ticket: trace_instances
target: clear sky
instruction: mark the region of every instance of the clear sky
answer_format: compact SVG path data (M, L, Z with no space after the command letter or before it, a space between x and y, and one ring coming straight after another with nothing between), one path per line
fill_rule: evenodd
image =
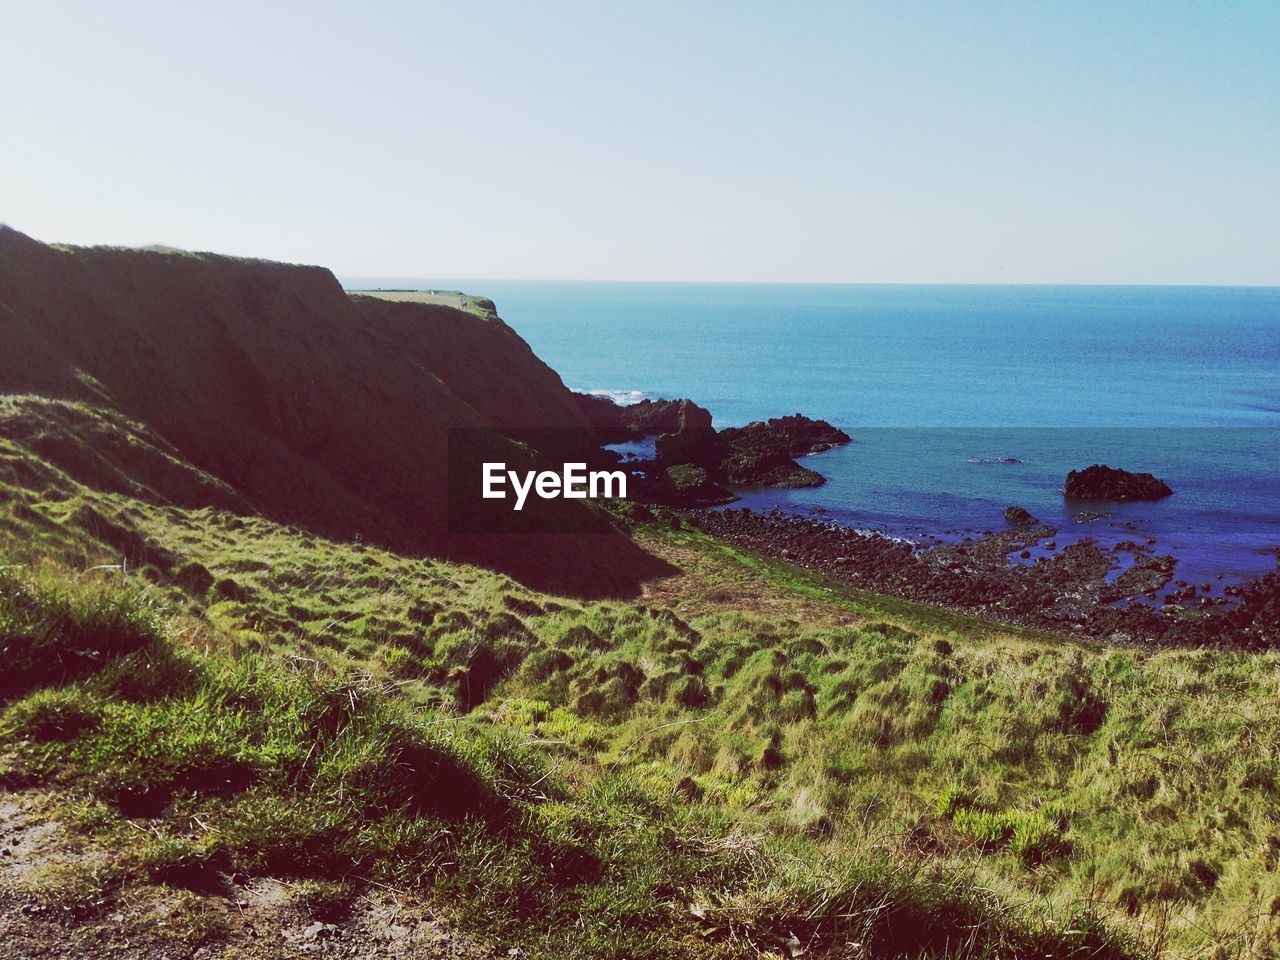
M0 0L0 220L44 240L169 245L324 264L346 275L585 279L984 282L1280 283L1280 2L843 2L631 2L163 3Z

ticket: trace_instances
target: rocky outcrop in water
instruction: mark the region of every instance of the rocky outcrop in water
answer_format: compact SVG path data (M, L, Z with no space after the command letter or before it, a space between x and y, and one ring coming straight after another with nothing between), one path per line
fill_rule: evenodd
M1013 505L1006 508L1004 514L1006 521L1012 525L1019 526L1033 525L1039 522L1025 507Z
M681 432L685 430L712 428L712 415L708 410L687 399L669 400L665 399L645 400L619 408L624 422L639 436L651 436Z
M742 427L720 430L720 438L731 448L728 456L723 460L722 467L727 482L739 485L764 485L778 487L814 487L826 482L821 475L796 463L793 458L820 452L851 441L849 435L823 420L814 420L798 413L790 416L754 422Z
M1155 501L1171 495L1173 491L1167 484L1150 473L1137 473L1096 464L1082 470L1074 470L1069 473L1064 488L1064 495L1069 498L1088 501Z
M797 463L794 459L850 442L849 435L825 421L796 414L716 431L709 411L688 399L645 400L629 406L620 406L607 397L580 394L575 396L584 415L592 424L603 444L654 436L656 463L663 470L687 465L705 471L708 484L741 486L816 487L826 482L822 475ZM684 494L676 493L656 474L641 485L661 502L686 503Z
M579 410L598 436L601 443L621 443L637 439L641 436L627 421L624 415L626 408L616 403L609 397L595 394L573 393L573 398Z
M851 436L824 420L812 419L797 413L793 415L753 422L742 427L726 428L719 433L736 450L747 452L752 451L765 455L781 454L790 457L799 457L819 452L851 442Z

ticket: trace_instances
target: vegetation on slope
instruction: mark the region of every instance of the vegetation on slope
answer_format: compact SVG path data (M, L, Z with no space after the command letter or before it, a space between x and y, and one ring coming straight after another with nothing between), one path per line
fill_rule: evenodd
M298 891L300 907L340 918L360 891L390 887L425 899L491 944L519 946L529 956L661 956L850 955L1119 955L1119 946L1090 919L1050 926L1041 913L1015 908L971 886L965 869L952 870L897 844L834 843L832 829L793 829L773 814L774 774L720 778L664 748L667 718L699 721L720 697L692 672L697 629L661 608L548 598L483 570L320 539L298 530L213 509L187 510L89 490L9 444L5 469L31 483L0 486L0 641L8 666L0 693L0 767L7 790L50 797L49 813L92 854L24 878L29 895L60 905L79 924L106 922L144 889L160 889L182 906L184 936L217 944L228 932L210 904L258 876L280 877ZM727 754L742 753L760 773L785 770L751 732L724 738ZM144 562L120 569L122 537ZM163 942L165 928L147 927L137 936Z
M682 803L673 787L651 771L618 768L576 778L508 729L443 713L414 713L370 677L330 675L234 648L203 656L169 638L184 625L164 622L145 592L112 579L82 578L46 567L34 574L0 576L0 636L14 668L6 675L0 740L7 748L5 779L11 788L43 786L82 800L77 822L109 856L108 867L55 882L74 891L80 911L110 911L124 887L147 883L217 894L233 874L267 874L299 881L333 913L363 883L422 889L455 908L459 920L535 956L611 956L748 955L795 941L819 953L858 943L874 953L1096 955L1107 946L1092 929L1070 934L1031 929L957 883L933 876L917 864L837 857L810 841L773 842L736 832L716 807ZM152 825L140 835L125 826L140 820ZM216 940L216 923L202 933Z
M1275 790L1280 744L1269 721L1280 669L1272 655L1102 649L855 592L655 520L640 535L684 572L640 604L581 601L539 594L479 568L408 557L214 509L188 510L90 490L11 444L6 469L40 487L4 486L0 539L6 546L1 629L8 662L2 732L9 789L52 791L58 813L116 865L59 885L106 912L138 884L212 892L240 877L279 876L331 908L373 884L414 891L496 946L517 945L531 955L853 955L1086 955L1153 950L1266 956L1277 901ZM123 541L144 561L119 570L76 571L118 562Z

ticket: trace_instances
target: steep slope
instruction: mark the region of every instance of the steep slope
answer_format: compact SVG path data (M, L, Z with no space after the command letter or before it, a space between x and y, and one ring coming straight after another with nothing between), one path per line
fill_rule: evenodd
M451 428L555 428L561 444L588 443L586 423L559 377L502 321L446 307L349 297L327 269L173 251L52 247L7 228L0 228L0 393L37 395L114 411L152 430L196 469L220 480L259 512L333 537L371 539L406 551L476 557L521 572L547 586L591 592L629 591L628 558L642 577L653 566L615 536L591 538L450 538L446 511L448 435ZM612 565L592 583L573 579L569 555L593 550ZM524 456L512 446L510 460Z

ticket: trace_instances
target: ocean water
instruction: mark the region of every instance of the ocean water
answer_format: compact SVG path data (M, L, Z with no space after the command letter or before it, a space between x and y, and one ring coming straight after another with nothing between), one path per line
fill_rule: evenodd
M559 283L348 278L348 287L459 288L494 298L501 314L574 389L606 391L623 398L687 396L708 407L721 427L794 412L830 420L853 434L854 444L807 459L829 482L813 491L745 491L743 505L777 507L907 536L952 538L1003 526L1003 507L1017 503L1062 529L1059 545L1087 536L1104 543L1150 539L1179 558L1178 577L1194 582L1242 579L1275 568L1280 538L1280 288ZM1097 462L1155 473L1173 486L1176 495L1156 504L1071 504L1060 494L1067 471ZM1113 515L1085 523L1075 521L1085 510ZM1014 457L1021 463L985 462Z

